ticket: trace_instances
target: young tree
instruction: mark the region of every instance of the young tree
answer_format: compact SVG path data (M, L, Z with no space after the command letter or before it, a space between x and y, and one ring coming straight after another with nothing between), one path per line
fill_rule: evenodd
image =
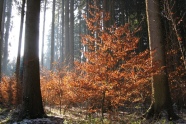
M40 118L44 116L45 114L43 107L41 94L40 85L40 80L39 61L39 27L40 7L40 0L28 0L27 3L26 22L25 38L24 55L23 83L23 95L22 108L20 114L20 119L29 118Z
M165 57L163 40L164 40L163 36L163 32L160 13L160 4L159 0L146 0L146 9L148 26L149 40L150 49L151 51L152 66L155 66L155 64L158 60L159 64L158 63L159 68L166 66L165 65ZM160 113L162 110L166 110L168 114L168 118L169 120L178 119L178 117L174 112L172 106L171 98L169 88L168 78L166 72L165 68L164 68L161 73L154 75L152 79L152 102L150 107L146 114L145 113L146 118L150 118L154 116L154 117L158 117ZM154 54L152 52L154 50L156 50Z

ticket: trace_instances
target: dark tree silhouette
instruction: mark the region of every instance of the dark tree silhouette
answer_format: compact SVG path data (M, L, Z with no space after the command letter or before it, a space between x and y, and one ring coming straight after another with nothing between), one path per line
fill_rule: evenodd
M41 94L40 85L40 80L39 61L39 27L40 7L40 0L30 0L28 1L27 2L26 22L25 42L24 53L24 58L23 81L23 97L22 106L20 114L20 119L27 118L40 118L44 116L45 115L43 107Z

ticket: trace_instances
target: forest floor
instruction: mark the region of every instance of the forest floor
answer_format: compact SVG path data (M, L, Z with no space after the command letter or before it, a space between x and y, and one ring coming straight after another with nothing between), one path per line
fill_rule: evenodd
M107 113L104 114L105 120L104 118L101 122L101 118L100 114L96 113L89 115L91 114L86 114L86 111L81 108L75 108L73 107L64 111L63 109L60 113L59 108L44 107L47 114L48 118L36 119L26 119L20 122L16 122L18 115L18 110L12 107L6 107L0 106L0 124L186 124L186 111L185 109L178 112L179 111L175 112L182 118L176 121L169 121L166 119L166 115L164 112L164 117L159 120L148 120L142 119L140 118L142 113L141 114L142 111L137 108L133 108L127 109L123 112L112 113L111 115Z

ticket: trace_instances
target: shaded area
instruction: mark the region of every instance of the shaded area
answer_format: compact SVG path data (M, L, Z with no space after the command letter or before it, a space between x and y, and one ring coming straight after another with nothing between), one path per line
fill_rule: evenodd
M0 104L0 124L63 124L64 120L64 119L59 117L53 116L48 116L47 118L33 119L24 119L23 121L19 122L17 122L18 117L19 115L19 111L21 110L17 109L13 108L14 107L6 108L5 106L1 106Z

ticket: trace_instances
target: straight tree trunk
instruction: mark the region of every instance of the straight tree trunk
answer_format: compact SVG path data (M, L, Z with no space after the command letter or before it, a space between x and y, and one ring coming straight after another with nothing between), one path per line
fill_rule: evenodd
M20 29L19 36L18 51L17 55L16 70L16 76L17 86L16 84L17 88L17 92L16 91L17 95L16 93L17 101L17 105L21 103L21 99L19 98L21 98L19 94L20 94L20 93L18 89L19 89L18 85L19 87L21 83L22 85L23 78L22 80L23 76L23 72L22 74L23 66L24 65L20 65L24 63L21 63L21 51L22 45L21 47L22 41L23 26L24 20L24 12L25 4L25 0L22 0L22 5L21 16Z
M4 42L3 57L3 73L7 75L8 74L7 71L8 55L8 43L10 28L11 17L12 9L12 0L8 0L7 3L7 9L8 13L7 14L6 29Z
M53 4L52 15L52 24L51 37L51 59L50 66L50 70L53 70L54 54L54 41L55 43L54 39L55 40L54 36L55 32L54 30L55 26L55 4L56 0L53 0Z
M62 30L61 34L62 32L61 36L62 34L61 38L62 37L61 39L61 43L60 48L61 46L60 51L61 55L60 56L61 62L64 62L64 35L65 25L64 27L65 23L64 18L65 13L64 15L65 11L64 13L65 4L65 0L62 0L62 11L61 9L62 13L61 11L62 15L61 18L61 22L62 28L61 26Z
M45 33L45 28L46 14L46 10L47 0L45 0L44 5L44 13L43 17L44 15L43 20L43 28L42 37L42 41L41 54L41 67L43 67L44 61L44 45L45 35L44 37Z
M21 65L20 61L21 51L22 37L23 30L24 16L25 1L26 0L22 0L22 4L21 17L20 27L19 38L18 51L17 55L16 70L16 77L17 83L23 82L22 81L22 79L20 79L20 63Z
M1 0L0 3L0 83L1 81L2 75L1 71L1 67L2 55L2 48L3 36L3 32L2 27L4 26L1 26L5 23L2 23L3 21L2 22L3 18L3 12L4 8L3 10L4 2L4 0Z
M65 66L69 66L69 0L65 0L65 36L64 47L65 51L64 49L64 53L65 57L64 55Z
M69 65L70 69L73 69L74 63L74 0L70 0L70 31L69 35L70 33L69 38L69 54L70 56L69 61Z
M23 83L23 95L22 106L20 114L19 119L30 118L41 118L45 116L42 100L40 86L40 80L39 61L39 30L40 10L40 0L28 0L27 3L26 22L25 38L24 55Z
M58 61L59 56L59 52L60 42L59 43L60 39L59 35L60 33L60 29L59 31L60 27L59 29L60 25L59 19L60 21L59 16L60 18L60 7L58 4L58 7L57 12L58 10L57 16L57 20L56 33L57 37L56 38L55 51L55 59L53 60Z
M110 8L109 12L110 10L110 15L111 19L110 20L109 25L113 25L115 22L115 12L114 8L115 2L114 0L110 0L109 3L110 6L111 4Z
M160 9L159 4L160 6L160 4L159 0L146 0L146 4L147 20L148 24L149 42L150 42L149 45L151 51L156 50L155 54L151 53L152 65L153 66L155 65L158 60L159 63L159 68L165 66L165 55L164 50L165 52L163 41L164 41L163 34L163 30L161 22ZM145 116L147 119L152 117L156 117L155 118L159 116L161 111L164 110L166 110L168 114L168 119L171 120L178 119L178 116L176 116L173 110L172 105L169 87L168 79L165 68L162 73L157 74L153 76L152 81L152 103L149 109L145 115Z
M79 29L78 34L79 32L79 37L78 40L79 40L78 44L79 42L78 46L79 50L78 48L78 59L80 63L81 61L81 46L82 48L81 39L81 31L82 33L81 29L82 31L82 26L80 25L82 25L81 21L82 23L81 18L81 14L82 16L81 11L79 8L79 14L78 12L79 16L78 14L79 24Z
M86 0L86 17L89 18L90 18L90 13L89 15L90 6L89 8L90 2L90 0ZM83 60L84 62L87 61L87 60L84 54L87 50L88 52L88 45L83 45L83 54L82 52L83 56ZM85 34L90 35L90 32L87 25L86 24L84 25L85 29Z

